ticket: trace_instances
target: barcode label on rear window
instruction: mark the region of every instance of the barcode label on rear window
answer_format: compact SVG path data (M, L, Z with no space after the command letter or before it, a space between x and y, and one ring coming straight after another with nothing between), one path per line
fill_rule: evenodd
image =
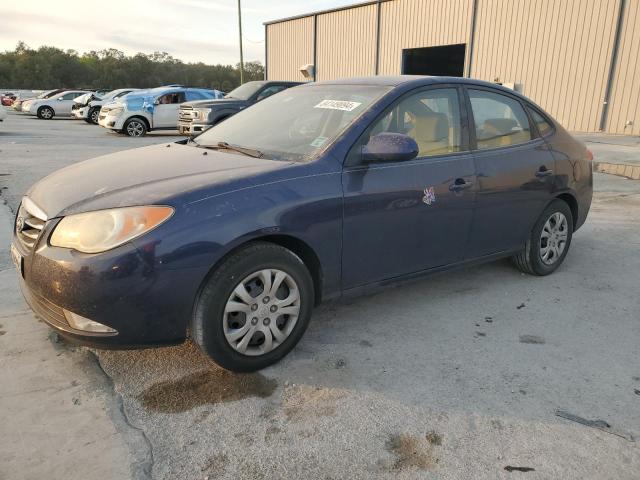
M339 110L348 111L352 111L356 108L362 104L360 102L356 102L335 100L324 100L313 107L318 108Z

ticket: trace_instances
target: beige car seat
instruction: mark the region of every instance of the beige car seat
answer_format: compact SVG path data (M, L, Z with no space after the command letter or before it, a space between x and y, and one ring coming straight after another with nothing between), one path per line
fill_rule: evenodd
M425 116L421 115L414 118L414 127L409 131L408 135L414 138L419 148L419 156L432 155L443 153L447 153L451 151L449 139L449 124L447 116L441 113L432 112Z
M493 148L513 144L524 143L530 140L530 132L521 128L516 120L508 118L495 118L488 119L483 123L482 134L478 136L478 146L481 148Z

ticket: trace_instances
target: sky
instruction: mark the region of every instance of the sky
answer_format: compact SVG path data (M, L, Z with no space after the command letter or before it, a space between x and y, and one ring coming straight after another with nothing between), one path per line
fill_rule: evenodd
M23 0L19 2L10 2L2 8L0 34L0 51L13 50L19 41L23 41L32 48L47 45L81 52L114 48L129 54L163 51L186 62L203 62L209 64L236 64L239 60L237 0ZM264 22L272 20L357 3L361 0L242 0L243 45L245 61L258 60L264 63Z

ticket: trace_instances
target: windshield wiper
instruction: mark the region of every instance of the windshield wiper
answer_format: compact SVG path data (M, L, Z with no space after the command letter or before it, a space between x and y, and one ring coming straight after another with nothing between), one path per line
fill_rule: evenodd
M254 149L233 145L226 142L218 142L215 146L219 149L225 149L234 151L256 158L260 158L264 155L261 151Z

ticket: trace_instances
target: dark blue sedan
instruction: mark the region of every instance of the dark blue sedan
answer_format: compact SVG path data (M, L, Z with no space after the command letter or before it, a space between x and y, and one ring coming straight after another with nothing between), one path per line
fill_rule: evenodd
M40 317L67 339L107 349L180 343L190 336L212 359L225 368L237 371L254 371L280 360L302 338L314 307L323 301L457 267L511 256L516 267L532 275L548 275L560 266L567 254L573 233L585 222L592 198L592 154L531 100L505 88L471 79L403 76L356 79L309 84L285 90L241 112L194 139L120 152L73 165L42 179L27 192L17 213L12 251L27 301Z

